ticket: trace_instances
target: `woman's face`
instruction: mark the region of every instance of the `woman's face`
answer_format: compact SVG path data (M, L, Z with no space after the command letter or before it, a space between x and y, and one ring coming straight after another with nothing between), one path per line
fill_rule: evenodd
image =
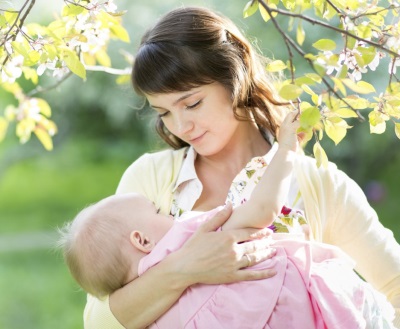
M177 137L186 142L194 147L197 153L204 156L208 156L216 154L234 142L234 137L239 126L239 122L234 116L231 97L229 93L222 84L214 83L194 88L188 91L146 95L150 104L158 113L168 130Z

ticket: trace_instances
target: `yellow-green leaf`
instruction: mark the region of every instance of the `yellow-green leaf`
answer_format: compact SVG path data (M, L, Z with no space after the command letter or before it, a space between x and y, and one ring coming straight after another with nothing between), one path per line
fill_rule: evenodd
M29 56L29 54L28 53L30 49L29 44L25 43L26 42L21 43L21 42L20 42L15 41L11 42L11 45L14 51L15 51L24 57L25 61Z
M333 40L329 39L321 39L311 45L318 50L325 51L330 51L335 49L336 48L336 44Z
M53 143L51 138L52 137L48 134L49 133L39 126L40 127L35 128L34 131L35 134L44 147L47 151L51 151L53 148Z
M358 117L356 112L355 111L348 108L340 108L336 110L334 110L334 113L338 115L339 117L344 118L356 118Z
M329 138L330 138L334 141L336 145L341 142L346 135L348 127L349 127L346 122L342 119L338 117L334 117L330 118L329 117L324 120L325 131Z
M328 166L328 158L326 154L326 153L322 147L319 142L316 142L313 147L313 151L315 159L316 159L317 167L320 167L321 165L325 168L329 167Z
M131 82L131 78L130 75L121 75L117 77L116 82L116 83L120 85L127 84Z
M370 133L381 134L386 131L386 124L385 119L380 112L376 111L371 111L368 116L369 117L370 129Z
M282 61L280 60L276 60L267 64L267 70L270 72L278 72L283 70L287 68L286 64Z
M35 98L36 102L37 100L37 105L41 114L47 117L50 117L51 115L51 109L48 103L43 99L39 98Z
M337 88L342 94L342 95L346 96L347 94L346 89L341 80L337 78L333 77L331 77L332 81L334 82L335 88Z
M8 24L11 25L13 24L18 17L19 13L20 12L11 8L8 8L8 10L4 12L4 17Z
M364 94L368 94L374 92L375 92L375 88L370 84L364 81L358 81L357 83L355 82L350 79L342 79L342 82L350 89L357 93Z
M400 123L395 123L395 132L396 136L400 139Z
M243 11L243 17L246 18L252 16L258 9L258 1L254 1L250 0L246 5Z
M31 80L36 86L38 82L38 77L37 72L36 70L29 67L22 67L22 70L24 74L24 76L26 80Z
M264 5L259 4L259 10L264 21L267 22L269 21L271 17L270 16L268 12L263 6ZM278 7L275 4L271 3L266 5L271 9L275 9ZM273 15L271 16L276 17L277 13L275 12L271 14Z
M311 95L315 95L315 93L308 85L304 84L300 86L302 87L301 88L308 94Z
M115 24L110 26L110 30L114 36L124 42L128 43L130 42L130 38L128 33L124 27L123 27L119 24Z
M69 69L75 74L83 79L86 79L86 70L84 66L80 61L76 53L72 51L69 49L65 48L63 54L63 59Z
M297 98L303 93L303 89L293 84L285 84L287 85L283 85L279 92L279 95L283 98L287 100L292 100Z
M345 98L344 99L349 105L355 109L359 109L360 110L365 109L369 107L371 107L370 104L370 103L367 99L359 97L360 96L354 95L352 95Z
M300 46L304 43L305 37L305 32L303 28L301 23L299 23L297 27L296 35L296 39L298 43Z
M95 54L97 60L100 65L107 67L111 67L111 60L109 56L105 50L103 49L99 49Z

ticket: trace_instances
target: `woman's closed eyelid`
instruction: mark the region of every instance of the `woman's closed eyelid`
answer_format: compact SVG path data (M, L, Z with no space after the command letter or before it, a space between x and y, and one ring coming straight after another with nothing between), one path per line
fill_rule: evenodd
M203 100L199 100L197 101L193 104L192 105L188 105L187 104L186 109L193 109L200 105L202 101Z
M160 118L165 117L168 113L169 115L169 111L167 111L163 113L159 113L158 116Z

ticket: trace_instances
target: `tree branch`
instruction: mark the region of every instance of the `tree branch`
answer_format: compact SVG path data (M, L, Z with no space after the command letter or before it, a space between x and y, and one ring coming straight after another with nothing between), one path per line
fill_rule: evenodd
M291 17L296 18L307 21L313 25L317 25L337 32L342 33L359 41L362 41L368 44L384 51L391 55L395 58L399 58L400 54L397 53L391 50L376 42L369 40L367 40L354 34L347 31L328 24L322 21L318 20L299 14L294 13L284 10L276 8L270 8L263 0L259 0L263 7L269 12L277 13L282 15ZM268 6L268 11L267 9Z
M270 8L263 0L259 0L259 2L265 9L268 13L272 22L278 31L282 36L287 46L292 46L308 63L314 72L318 74L330 93L334 94L337 98L344 102L351 110L355 112L360 120L365 120L358 110L355 109L336 92L329 83L324 77L319 75L317 70L315 69L314 64L311 60L306 57L306 53L294 42L292 38L285 33L280 27L277 21L272 15L273 9Z

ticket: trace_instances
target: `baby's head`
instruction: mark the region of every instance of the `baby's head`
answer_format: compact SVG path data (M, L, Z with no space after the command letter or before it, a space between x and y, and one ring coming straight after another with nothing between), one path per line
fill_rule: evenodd
M137 269L140 259L152 250L154 246L162 237L172 225L171 217L159 214L154 204L141 195L132 193L121 195L114 195L104 199L97 203L86 208L79 213L72 222L66 224L61 230L60 245L63 251L64 257L72 275L85 291L97 297L101 297L111 293L137 277Z

